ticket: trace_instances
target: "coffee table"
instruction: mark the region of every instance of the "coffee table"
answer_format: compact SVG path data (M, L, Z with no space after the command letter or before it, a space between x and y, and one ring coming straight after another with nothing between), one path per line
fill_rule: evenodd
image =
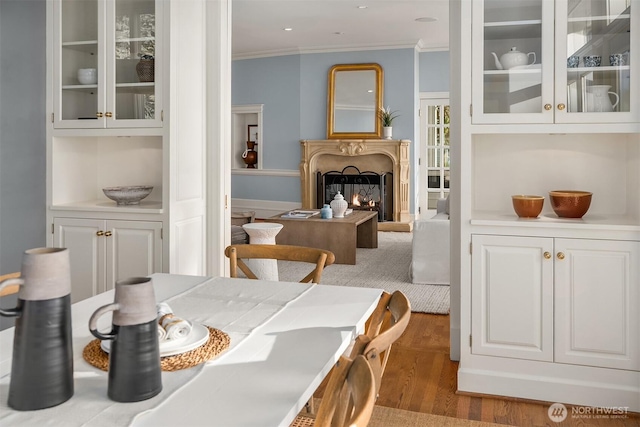
M378 248L378 224L377 219L378 213L374 211L355 210L343 218L321 219L319 214L309 218L281 218L281 214L265 219L264 221L284 224L283 228L276 237L276 243L281 244L305 246L329 250L335 254L335 263L356 265L356 248Z

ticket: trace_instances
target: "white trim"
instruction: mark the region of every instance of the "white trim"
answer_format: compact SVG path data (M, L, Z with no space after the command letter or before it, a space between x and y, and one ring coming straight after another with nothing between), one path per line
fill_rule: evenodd
M232 108L232 113L238 113L236 114L247 113L262 113L263 111L264 104L243 104L239 105L233 105Z
M422 40L416 41L403 41L386 45L371 45L367 44L336 47L338 46L324 46L312 48L296 48L244 53L234 54L232 60L256 59L260 58L281 56L309 54L330 53L358 51L379 50L404 49L413 48L421 53L426 52L450 51L448 46L436 46L428 47L422 46Z
M288 202L263 200L245 199L234 199L231 200L231 208L232 212L253 211L255 212L255 217L262 219L271 217L283 212L296 209L300 209L302 205L301 202Z
M297 170L289 170L267 169L255 169L243 168L241 169L232 169L231 172L232 175L248 175L267 176L290 177L294 177L299 178L301 173Z
M423 99L449 99L449 92L420 92L418 97L422 100Z

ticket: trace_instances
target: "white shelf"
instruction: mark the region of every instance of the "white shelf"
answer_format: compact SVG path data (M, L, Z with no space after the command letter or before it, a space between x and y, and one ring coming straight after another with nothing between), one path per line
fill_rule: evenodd
M567 73L582 73L595 72L602 71L600 72L609 71L626 71L630 70L630 66L628 64L623 66L611 66L589 67L585 67L567 68Z
M137 213L154 213L161 214L163 213L162 202L156 201L148 201L142 200L139 205L118 206L114 201L102 199L94 200L82 201L70 203L54 205L50 207L51 210L66 211L80 211L103 212Z
M91 84L87 85L63 85L62 88L64 90L82 90L93 89L97 89L97 84Z
M116 43L138 42L151 41L155 41L155 37L134 37L130 38L122 38L116 39Z
M615 229L618 231L627 231L636 233L640 233L640 219L624 215L610 215L590 214L587 212L584 217L579 219L567 218L561 218L552 213L542 214L537 218L520 218L513 212L508 213L490 212L474 212L470 221L471 225L486 226L499 226L535 228L574 228L598 230L604 230Z

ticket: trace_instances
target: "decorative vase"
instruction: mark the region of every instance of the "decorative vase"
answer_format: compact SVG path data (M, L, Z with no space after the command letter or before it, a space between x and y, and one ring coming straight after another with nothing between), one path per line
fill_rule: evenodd
M19 411L42 409L52 407L67 401L74 393L71 315L71 285L69 251L65 248L36 248L25 251L22 262L21 277L3 281L0 285L0 289L10 285L20 285L16 307L12 309L0 309L1 316L16 316L13 346L13 353L8 398L8 406Z
M339 190L330 204L332 210L335 218L343 218L348 205L347 201L344 200L344 197Z
M384 127L383 128L383 135L385 139L392 139L392 127L390 126L386 126Z
M136 71L140 82L154 82L154 59L141 59L136 66Z
M247 166L247 168L256 168L256 164L258 159L258 153L254 149L257 143L253 141L247 141L247 150L244 151L242 155L243 160Z
M323 208L320 210L321 218L322 219L331 219L333 215L332 209L331 208L329 204L324 204Z
M102 340L112 340L109 355L108 382L108 395L110 399L119 402L135 402L149 399L161 392L162 386L158 333L157 308L152 279L148 277L133 277L116 281L115 287L114 302L98 308L91 316L89 322L89 330L96 337ZM106 334L97 330L98 318L112 311L112 330Z

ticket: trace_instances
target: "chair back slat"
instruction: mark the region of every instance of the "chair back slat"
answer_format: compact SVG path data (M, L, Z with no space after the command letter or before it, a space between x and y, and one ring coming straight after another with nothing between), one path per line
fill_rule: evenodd
M323 270L327 266L335 263L335 256L332 252L322 249L290 245L239 244L228 246L225 250L225 255L230 259L230 277L237 277L237 269L239 268L245 275L248 279L257 279L255 274L243 260L252 259L272 259L286 261L304 262L312 264L316 267L299 282L306 283L311 282L316 283L320 282Z

